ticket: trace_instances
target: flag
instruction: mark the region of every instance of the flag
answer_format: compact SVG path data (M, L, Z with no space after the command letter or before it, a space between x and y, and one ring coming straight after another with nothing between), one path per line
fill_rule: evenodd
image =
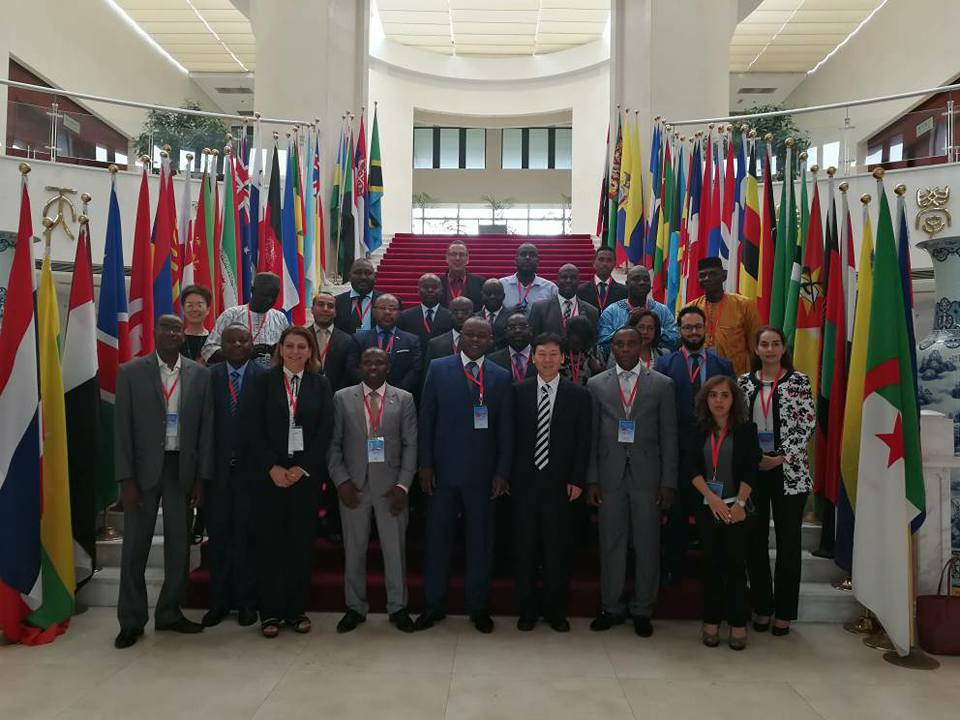
M630 198L627 211L624 241L627 259L631 263L636 265L644 261L644 248L646 224L644 197L642 153L637 113L635 113L631 142L630 159L632 167L630 174Z
M193 225L194 282L199 285L213 292L213 275L210 263L210 249L212 245L212 239L208 233L208 210L211 206L210 198L209 155L205 153L203 172L198 196L196 216ZM212 302L211 307L205 319L204 325L208 331L212 330L216 317Z
M255 227L251 223L251 178L248 166L250 150L247 144L246 133L244 131L239 144L239 149L234 158L234 176L236 187L236 197L239 251L237 259L238 265L238 281L240 289L239 303L243 304L249 302L253 276L253 259L256 251L251 246L251 240L255 246Z
M302 326L306 324L305 264L304 249L304 236L305 232L303 196L299 147L299 135L294 132L292 154L292 161L288 161L288 170L292 171L292 177L287 175L293 185L294 202L293 207L296 232L296 271L295 280L298 297L298 302L291 311L291 319L294 324Z
M151 243L150 214L148 179L148 171L144 165L141 179L134 232L134 242L129 301L129 336L131 357L138 357L148 355L154 351L154 277L152 267L153 249Z
M355 192L354 199L357 210L356 218L360 225L356 229L359 234L361 247L357 247L360 253L365 253L370 249L365 245L366 235L366 229L368 225L367 206L368 183L365 126L365 113L361 112L360 124L355 155Z
M318 220L316 186L318 178L314 179L316 154L316 144L311 128L308 128L305 155L307 183L304 188L304 229L303 246L304 268L304 295L306 303L310 303L318 286L317 261L318 248L317 235L317 224Z
M316 211L316 228L315 245L317 249L316 254L316 259L319 264L317 276L317 285L320 286L325 277L327 265L326 242L326 236L324 224L324 213L322 199L321 167L319 149L319 133L316 134L314 145L312 167L312 190L315 197ZM377 238L381 236L380 230L377 230ZM380 193L382 197L382 181L381 179ZM376 212L380 213L379 205ZM377 203L381 202L378 197ZM377 147L379 148L379 141Z
M617 132L614 140L612 162L610 156L610 149L609 126L607 142L608 146L607 155L607 178L603 191L603 196L606 200L603 207L605 228L605 245L616 250L619 246L617 242L617 224L620 175L620 167L622 155L622 130L620 113L618 108L617 117ZM619 253L623 252L621 247ZM623 259L625 263L625 253Z
M775 273L775 252L777 252L777 228L770 167L770 159L772 155L771 144L769 140L765 143L766 150L764 158L763 181L763 203L760 234L758 292L758 311L761 323L766 324L772 323L771 306Z
M178 229L179 250L178 255L180 270L180 290L177 294L177 301L179 302L183 287L195 284L196 280L193 229L192 214L192 161L185 172L180 205L181 211Z
M281 281L282 309L290 316L293 310L300 302L300 293L301 289L298 283L298 241L296 229L296 219L294 187L295 168L293 167L294 157L291 145L288 141L286 179L284 184L283 203L281 217L282 267Z
M153 236L152 265L152 280L153 306L154 318L174 312L173 292L176 284L171 253L175 245L174 238L176 224L171 222L170 204L173 200L171 170L169 156L164 154L161 167L160 184Z
M368 175L367 220L365 224L365 230L364 243L370 253L382 246L382 207L383 185L382 166L378 125L377 108L375 103L375 108L372 129Z
M719 251L720 256L726 261L727 277L725 288L727 292L736 292L738 285L739 266L738 257L738 239L734 234L734 220L737 212L733 143L732 134L727 140L727 151L726 156L721 215L721 235Z
M282 241L283 236L281 196L281 183L278 147L275 142L272 156L267 198L261 229L261 239L258 258L258 270L262 272L270 272L276 275L280 280L280 291L274 308L283 308L283 299L284 287Z
M223 286L224 280L221 262L222 220L221 203L219 185L219 173L218 162L219 154L214 153L214 172L212 178L211 203L212 215L208 221L212 226L212 232L210 236L212 243L212 261L211 268L213 275L213 287L211 288L213 297L213 308L210 314L214 317L218 317L223 310ZM224 166L227 160L224 154Z
M745 202L748 156L756 151L756 141L749 138L744 130L746 126L741 127L739 148L737 152L736 165L736 175L734 187L734 206L733 225L731 231L732 240L731 247L732 256L737 260L737 272L728 274L728 282L731 292L741 292L739 284L740 276L739 265L742 261L744 236L743 238ZM754 184L757 184L756 168L754 164ZM747 149L748 142L751 147ZM759 203L757 209L759 213Z
M686 194L686 175L684 168L683 148L681 144L678 155L676 177L676 187L674 195L670 237L664 261L664 273L666 285L666 304L673 314L678 309L676 304L680 289L679 250L682 235L685 231L686 211L684 201Z
M608 193L610 185L611 176L610 174L611 160L610 154L611 150L610 143L610 124L608 123L605 145L606 146L605 155L604 171L601 182L601 189L598 209L596 233L601 244L606 243L608 231Z
M619 178L617 184L616 211L611 221L611 225L615 230L615 244L618 249L618 257L622 257L623 263L627 261L626 243L630 237L627 231L627 217L629 204L633 166L631 155L632 151L631 130L629 122L629 115L622 128L618 128L619 142L621 143L619 159L617 165Z
M686 236L686 241L681 247L682 256L680 260L682 279L682 286L679 301L681 307L687 304L689 300L699 295L699 285L696 275L696 263L693 258L698 256L698 248L700 228L700 216L702 177L701 144L699 138L695 142L691 162L690 177L687 203L689 207ZM696 290L696 295L692 294Z
M224 158L223 215L220 225L219 256L220 285L221 291L219 306L221 312L226 309L240 304L242 298L238 268L239 222L236 201L236 182L232 154L232 150L226 150Z
M182 284L183 263L180 242L179 226L177 216L177 209L173 181L172 169L167 175L167 207L170 232L170 257L172 280L172 310L174 314L181 315L180 299ZM183 215L189 215L189 203Z
M338 272L341 272L341 256L339 240L340 236L340 206L342 193L345 134L345 123L341 128L341 133L338 145L338 149L331 190L330 214L331 212L330 233L331 242L335 243L338 267ZM341 274L342 279L347 277Z
M744 178L743 226L741 232L742 244L741 242L742 254L740 266L739 293L749 298L759 297L760 247L762 234L756 171L756 151L754 147L750 152L749 169Z
M652 288L652 297L658 302L664 303L666 294L667 270L665 263L666 257L669 251L669 241L675 201L674 196L676 190L673 165L671 155L671 144L669 136L664 144L663 166L661 200L661 209L653 255L651 272Z
M100 424L96 492L96 512L101 511L115 502L119 494L114 469L114 439L113 424L116 384L119 366L131 358L128 322L128 309L125 286L121 218L114 174L111 179L111 190L99 298L97 305L97 359L99 371L100 401Z
M251 274L250 286L244 285L245 295L249 295L252 287L252 277L259 269L259 265L261 230L261 220L263 216L263 209L261 205L263 195L262 191L264 166L262 145L258 120L254 132L253 151L250 163L250 169L249 210L250 214L248 236L246 243Z
M81 221L77 242L62 353L62 369L68 450L71 510L76 581L79 586L93 574L96 549L96 498L99 432L99 386L97 364L97 333L89 227L88 221Z
M354 228L355 210L353 195L354 186L353 167L354 150L352 132L345 134L342 183L340 202L338 270L342 278L346 278L356 256L356 237Z
M52 273L49 246L44 254L38 298L38 336L40 379L42 444L41 471L41 562L42 604L28 616L27 623L46 632L45 642L66 631L74 608L75 577L71 515L64 388L60 360L60 330L58 300Z
M801 169L801 186L799 208L799 231L796 230L796 221L792 226L791 243L793 262L787 264L784 297L784 307L783 328L789 347L794 348L797 323L797 314L799 306L806 246L810 229L811 208L807 200L807 169L804 165ZM801 153L800 164L805 164L805 159ZM814 173L814 189L817 185L816 175ZM816 380L811 378L815 385Z
M723 240L721 228L722 204L721 199L722 187L719 158L720 143L719 138L713 144L712 170L713 170L707 229L708 230L706 252L706 257L721 257L725 259L726 248L721 251Z
M799 288L793 358L796 368L809 376L814 398L818 397L821 331L824 319L825 304L824 291L824 254L818 186L814 178L814 188L811 204L808 234Z
M853 585L857 600L877 615L896 651L902 656L909 653L913 622L912 555L910 544L910 523L923 513L925 502L919 435L919 418L914 391L906 315L902 292L877 292L872 294L866 359L857 491L855 538L853 556ZM874 288L897 288L900 283L896 244L886 195L881 186L876 250L872 282Z
M799 276L802 257L797 255L796 244L796 206L792 152L792 144L787 144L778 217L776 224L776 234L774 238L773 275L770 287L769 323L778 328L785 329L786 299L794 268L797 274L797 287L799 287ZM793 347L793 338L788 336L788 346Z
M650 162L649 167L651 194L650 208L651 213L645 239L642 263L652 269L653 260L660 221L661 209L663 146L662 126L659 118L655 118L651 146Z
M33 233L26 170L22 165L22 179L19 227L8 283L3 322L0 326L0 434L0 626L7 640L15 643L31 639L35 632L23 624L26 616L42 602L42 586L40 582L41 552L41 433L35 278L33 251Z

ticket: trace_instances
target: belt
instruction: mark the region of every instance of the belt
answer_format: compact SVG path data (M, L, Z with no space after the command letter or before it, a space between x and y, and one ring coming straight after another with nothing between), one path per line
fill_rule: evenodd
M174 456L178 457L180 453L176 450L172 450L174 451L165 451L165 456Z

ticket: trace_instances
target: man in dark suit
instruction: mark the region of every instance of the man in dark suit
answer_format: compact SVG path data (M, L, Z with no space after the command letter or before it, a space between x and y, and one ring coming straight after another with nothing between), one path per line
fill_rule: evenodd
M568 321L573 317L582 316L591 321L596 329L599 321L599 312L592 304L577 297L577 289L579 281L579 270L574 264L565 264L559 269L557 277L558 295L553 298L536 302L530 307L529 318L531 332L534 338L544 333L551 333L565 335Z
M429 371L420 408L419 448L421 489L430 496L427 524L427 543L425 567L425 611L416 621L417 630L427 629L445 617L445 610L451 549L461 508L465 524L466 560L465 592L467 609L477 630L483 633L493 632L493 621L489 614L493 509L493 500L506 493L513 452L513 397L509 373L484 358L491 334L489 323L479 318L469 318L462 328L460 354L433 361Z
M238 621L241 626L249 626L257 620L256 604L257 600L253 550L252 504L249 485L240 459L244 445L243 434L240 422L240 407L256 377L268 372L255 362L250 362L253 352L252 336L246 326L235 324L226 328L221 335L221 346L225 362L217 363L210 368L214 413L214 478L206 491L205 514L209 536L208 552L210 572L209 608L201 623L208 628L217 625L234 609L238 609Z
M421 276L418 281L418 293L421 305L407 309L401 313L397 325L399 329L416 335L421 341L421 349L425 351L429 340L445 333L451 329L452 323L449 311L439 305L441 290L441 284L438 276L430 272Z
M685 306L678 314L680 349L657 359L654 370L673 379L677 421L680 437L689 437L695 429L694 405L696 396L704 382L715 375L735 376L732 364L728 359L718 356L713 349L704 347L706 328L705 312L697 306ZM662 582L667 585L677 585L682 579L684 560L689 543L689 516L695 512L700 495L689 483L680 483L678 501L667 515L667 522L662 531L663 561Z
M373 324L372 311L373 303L380 293L374 290L375 280L375 271L371 262L364 258L358 258L353 262L349 274L351 289L336 296L336 309L335 326L352 335L361 330L369 330Z
M469 261L469 253L466 244L459 240L454 240L448 247L446 252L447 272L440 276L442 291L440 302L444 307L449 307L450 302L456 297L465 296L473 302L475 311L481 304L481 289L484 283L484 278L468 273L466 269Z
M600 313L609 305L615 302L626 299L628 294L626 286L613 279L611 275L616 263L616 252L611 248L602 245L595 250L594 257L594 265L595 275L591 280L579 286L577 290L577 295L582 301L590 303L596 307Z
M561 335L544 333L534 340L533 360L538 377L525 379L514 388L515 431L514 457L511 477L516 567L516 599L520 617L516 625L520 631L531 631L542 614L556 632L568 632L570 626L566 618L569 592L569 559L573 529L570 504L578 499L585 483L590 453L592 426L592 400L588 390L558 375L564 358ZM542 561L544 583L543 594L539 608L535 594L538 560Z
M309 328L313 333L318 345L320 371L328 378L333 393L348 385L347 360L352 341L352 336L334 325L336 313L336 300L334 295L327 291L319 291L314 296L312 306L313 323Z
M155 629L187 633L201 633L203 626L187 619L181 612L189 571L189 511L203 503L204 485L213 478L213 407L208 370L179 354L184 338L182 319L175 315L162 315L155 325L155 352L121 365L117 379L114 425L114 470L120 484L120 500L124 510L124 533L117 615L121 629L113 644L119 649L131 647L143 633L148 617L145 571L153 537L158 509L162 501L165 524L164 545L164 580L155 611Z
M503 306L505 291L502 284L495 277L484 281L481 292L482 304L481 310L477 311L476 316L481 317L489 322L492 327L492 349L499 350L506 346L506 323L510 313Z
M473 305L469 298L461 296L451 301L449 308L452 326L450 330L430 340L427 345L427 350L424 365L424 377L431 361L438 358L455 354L459 351L460 333L465 322L473 313Z
M508 342L507 347L489 354L490 361L510 371L514 382L519 382L528 377L535 377L536 369L530 361L532 353L531 343L532 335L527 317L521 312L515 312L510 315L507 321L506 336Z
M397 329L396 325L399 314L399 300L391 294L381 294L374 302L373 312L375 325L371 330L359 332L354 336L347 363L348 371L354 382L360 382L360 358L363 351L370 347L378 347L386 352L390 357L391 368L388 383L412 393L419 389L422 366L420 340L413 334Z

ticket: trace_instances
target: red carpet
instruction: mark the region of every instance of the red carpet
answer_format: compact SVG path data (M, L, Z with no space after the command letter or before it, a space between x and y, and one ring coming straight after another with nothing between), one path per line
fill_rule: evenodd
M395 235L378 268L376 289L397 295L406 306L417 303L416 280L422 274L428 272L442 273L446 270L445 251L450 242L456 238L466 243L470 253L469 272L488 278L507 276L515 271L514 257L517 247L525 241L538 246L540 257L538 274L555 281L558 268L567 262L579 266L582 278L589 278L592 273L593 244L590 235L543 236L488 235L472 236L440 236L418 235L400 233Z

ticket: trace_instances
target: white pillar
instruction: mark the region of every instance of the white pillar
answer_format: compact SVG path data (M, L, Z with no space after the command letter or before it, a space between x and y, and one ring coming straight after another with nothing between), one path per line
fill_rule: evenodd
M0 23L0 78L9 79L9 35L12 22ZM6 85L0 85L0 156L5 154L7 132L8 96L8 90Z

